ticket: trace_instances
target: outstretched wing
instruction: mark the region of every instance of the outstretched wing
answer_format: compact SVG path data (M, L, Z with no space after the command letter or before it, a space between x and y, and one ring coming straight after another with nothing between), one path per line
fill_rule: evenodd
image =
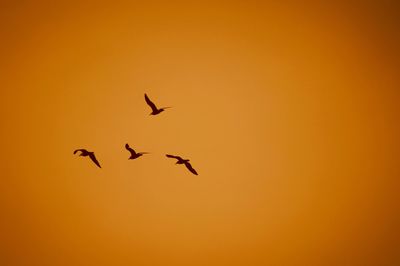
M95 153L91 153L89 156L92 161L100 168L101 168L101 167L94 154Z
M125 148L134 155L137 153L131 148L130 147L128 143L125 145Z
M75 150L73 154L75 154L79 151L83 152L87 150L84 149L79 149Z
M166 154L166 157L171 158L173 158L179 160L183 160L181 157L172 155Z
M158 110L155 104L151 101L147 95L146 93L145 95L145 99L146 103L150 106L153 111L157 111Z
M194 168L193 168L189 162L185 162L185 165L189 171L193 173L194 175L198 175L198 174Z

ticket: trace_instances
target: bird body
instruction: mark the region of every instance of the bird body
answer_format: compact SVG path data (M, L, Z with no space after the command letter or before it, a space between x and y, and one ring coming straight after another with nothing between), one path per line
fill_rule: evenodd
M125 146L125 147L131 154L131 156L127 159L131 160L136 159L144 155L144 154L148 154L148 152L135 152L135 150L130 147L128 143Z
M155 115L159 114L164 111L166 110L164 109L170 108L172 107L167 107L157 108L155 104L151 101L147 95L148 94L144 94L146 103L151 107L152 111L150 114L151 115Z
M89 156L90 160L91 159L100 169L101 167L95 156L94 152L87 151L86 149L78 149L74 151L74 155L75 154L78 152L82 152L78 155L81 156L85 157Z
M178 156L177 156L166 154L166 157L171 158L177 159L176 165L177 164L184 164L189 171L195 175L198 175L197 171L195 170L189 162L191 160L187 159L183 159L182 157Z

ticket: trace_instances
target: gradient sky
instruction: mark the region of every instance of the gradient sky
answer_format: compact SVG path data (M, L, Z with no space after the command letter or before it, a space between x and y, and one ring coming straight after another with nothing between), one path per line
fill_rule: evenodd
M0 94L1 135L0 238L0 265L157 265L324 266L400 266L399 125L400 62L399 51L399 4L394 1L370 1L264 1L91 1L3 1L0 5ZM190 158L200 176L193 176L183 167L164 157L165 152ZM149 117L150 110L142 98L145 91L157 104L175 107L155 117ZM77 147L94 151L103 168L97 168L86 158L80 158L72 154ZM136 149L153 153L134 161L128 161L129 154L123 147L128 142Z

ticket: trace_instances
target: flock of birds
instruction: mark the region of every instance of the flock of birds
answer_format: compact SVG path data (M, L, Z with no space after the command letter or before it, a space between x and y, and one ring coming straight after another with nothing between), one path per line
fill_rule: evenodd
M189 171L195 175L198 175L197 171L193 168L189 161L191 160L187 159L183 159L182 157L168 154L166 154L166 157L175 159L177 160L176 164L184 164ZM80 152L79 156L87 157L88 156L99 168L101 168L100 164L97 159L94 153L85 149L78 149L74 151L74 154ZM157 108L157 106L151 101L147 95L148 94L144 94L146 103L151 107L152 111L149 115L157 115L164 111L168 108L172 108L171 107L167 107ZM128 143L125 146L126 150L130 151L130 156L127 160L133 160L138 158L144 155L144 154L148 154L148 152L137 152L132 148L130 147Z

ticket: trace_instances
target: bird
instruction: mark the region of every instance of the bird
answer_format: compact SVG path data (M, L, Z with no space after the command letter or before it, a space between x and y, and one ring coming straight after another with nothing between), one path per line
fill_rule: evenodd
M131 154L131 155L128 159L128 160L135 159L136 159L145 154L148 154L148 152L138 152L138 153L133 150L129 145L127 142L125 145L125 147Z
M191 160L187 159L183 159L182 157L178 156L177 156L166 154L166 157L171 158L173 158L179 160L175 163L178 164L184 164L189 171L195 175L199 175L198 174L194 168L193 168L189 162Z
M95 156L94 152L87 151L86 149L79 149L75 150L73 154L75 154L80 151L82 153L78 156L82 156L84 157L89 156L92 161L100 168L101 168L101 167Z
M144 94L146 103L151 107L152 111L150 114L151 115L156 115L162 112L166 109L172 107L167 107L157 108L155 104L150 100L146 93Z

